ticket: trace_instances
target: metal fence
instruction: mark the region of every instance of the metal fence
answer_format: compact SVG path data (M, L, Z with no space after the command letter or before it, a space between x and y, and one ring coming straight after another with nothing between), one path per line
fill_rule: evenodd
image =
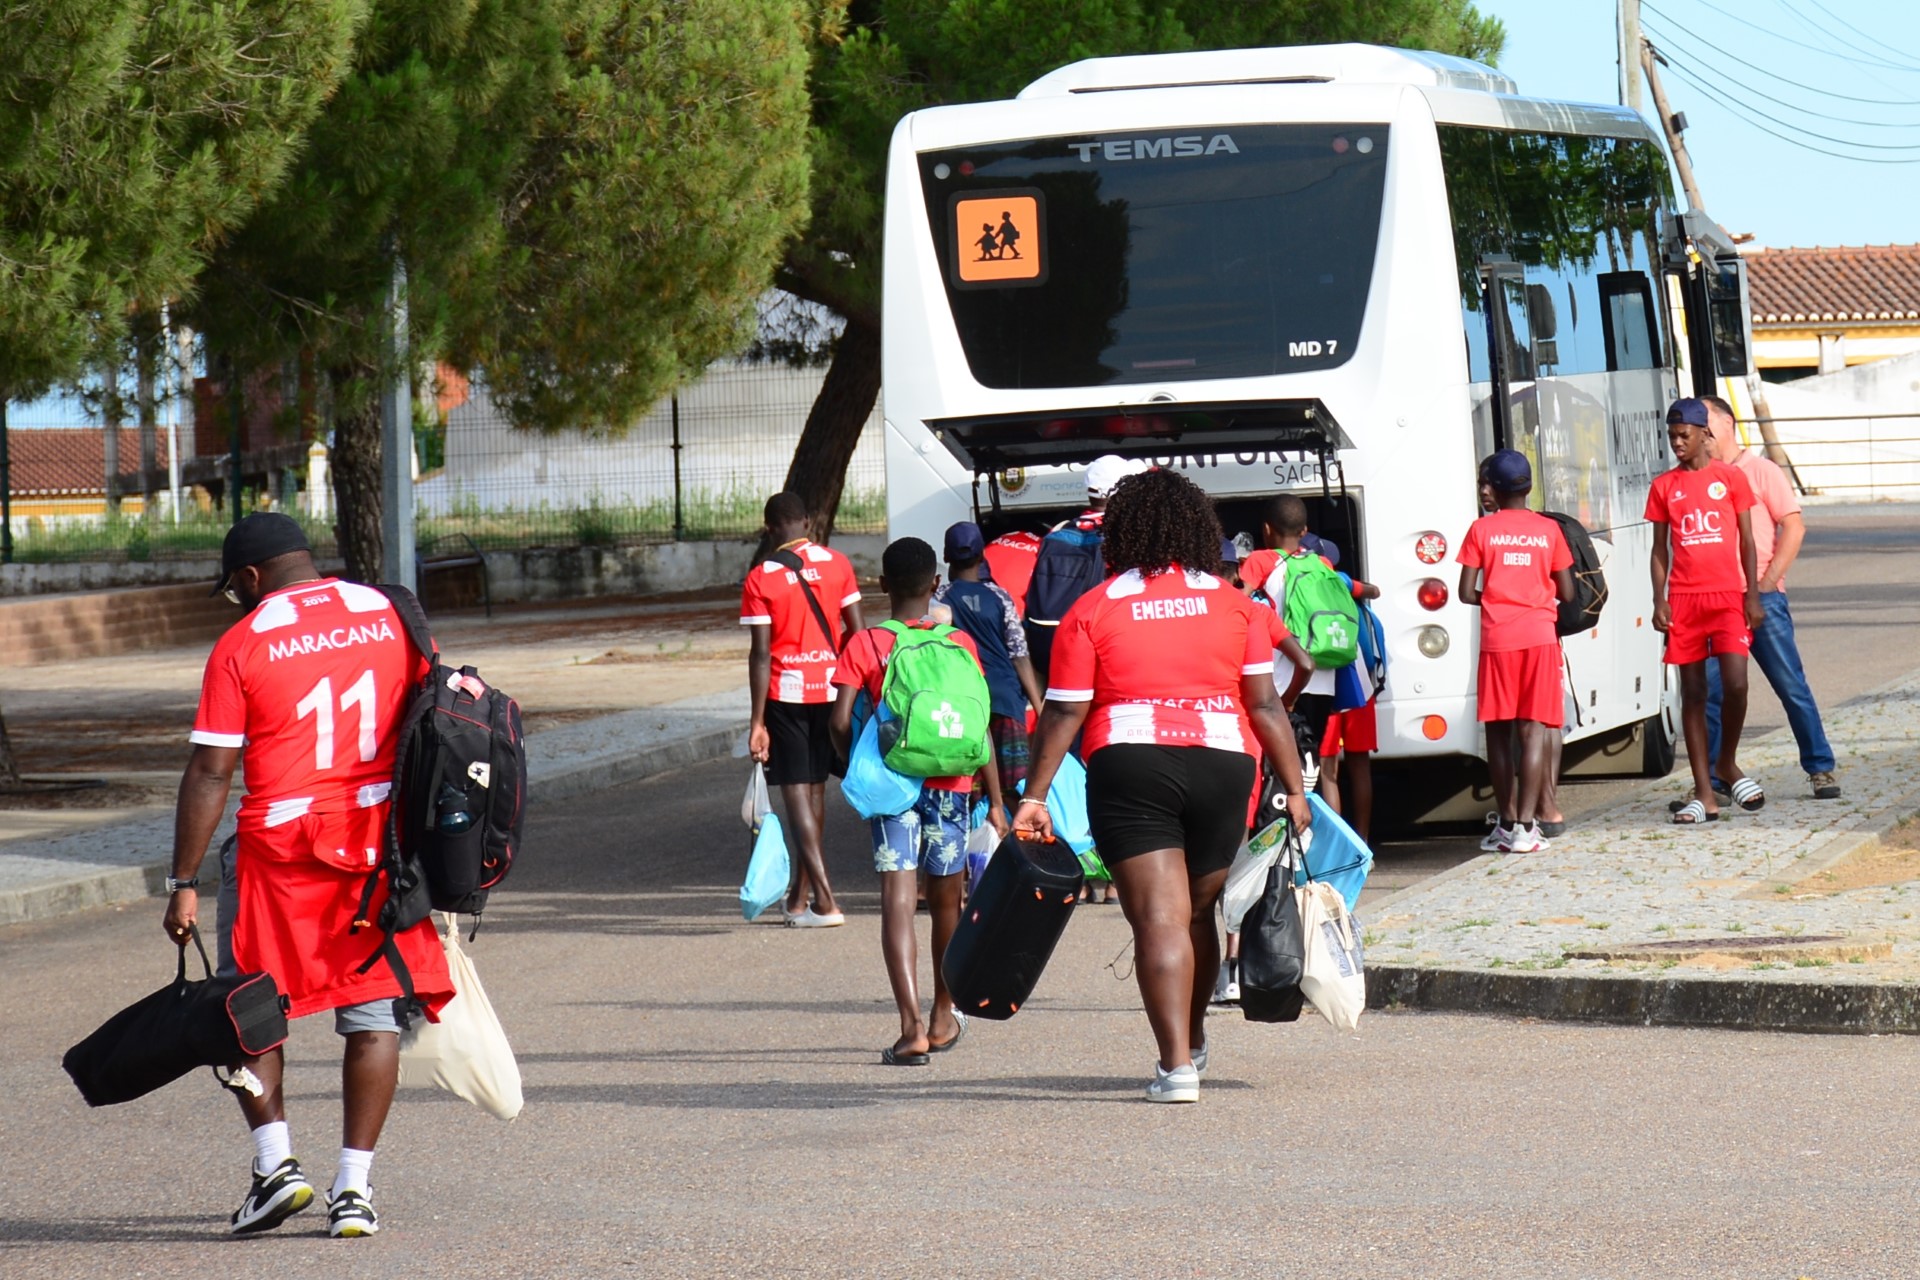
M825 370L729 360L656 406L627 432L541 434L518 431L493 407L479 383L441 400L443 417L421 412L416 423L416 537L423 549L450 535L466 535L486 549L652 542L749 535L759 528L764 499L781 485ZM236 443L223 388L203 377L196 396L199 412L151 428L108 428L82 400L65 399L9 408L4 435L8 476L10 559L20 562L197 559L215 555L232 518L236 474L241 510L279 508L301 520L318 550L331 551L333 504L324 448L300 439L278 397L297 405L299 390L278 373L247 379L244 438ZM877 410L866 425L848 473L836 530L867 533L885 527L884 466Z
M1798 487L1805 493L1855 501L1920 500L1920 414L1842 415L1772 417L1771 424ZM1759 448L1760 434L1756 424L1747 424L1749 442Z

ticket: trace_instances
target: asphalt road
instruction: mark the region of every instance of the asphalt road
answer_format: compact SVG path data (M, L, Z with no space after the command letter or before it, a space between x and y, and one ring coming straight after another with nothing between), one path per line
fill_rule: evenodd
M0 1047L0 1277L497 1275L502 1276L1083 1276L1896 1277L1920 1273L1920 1249L1907 1226L1920 1203L1907 1137L1918 1123L1915 1041L1553 1025L1429 1014L1369 1014L1351 1037L1311 1019L1287 1028L1214 1018L1213 1067L1198 1107L1149 1107L1138 1097L1154 1053L1125 964L1129 937L1116 907L1081 910L1031 1004L1009 1024L977 1023L959 1047L924 1070L877 1065L895 1029L879 955L875 886L852 815L833 805L829 847L849 926L811 933L741 922L733 897L747 852L737 813L742 767L722 760L534 813L522 864L470 950L521 1056L528 1108L510 1125L430 1090L403 1091L372 1175L386 1230L373 1241L329 1242L312 1210L269 1237L237 1241L223 1234L251 1153L235 1109L203 1074L124 1107L87 1111L57 1066L64 1047L172 973L158 902L0 930L0 965L10 995ZM1916 604L1909 548L1914 521L1827 521L1794 596L1805 628L1820 635L1815 685L1829 700L1863 692L1912 666L1901 632ZM290 1044L289 1098L296 1150L323 1183L337 1153L337 1046L325 1019L306 1020Z

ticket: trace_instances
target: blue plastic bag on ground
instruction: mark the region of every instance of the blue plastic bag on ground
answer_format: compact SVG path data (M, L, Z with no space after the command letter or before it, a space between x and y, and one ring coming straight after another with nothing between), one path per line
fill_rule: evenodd
M1351 827L1316 793L1309 793L1312 839L1295 874L1295 884L1304 884L1310 880L1325 882L1341 894L1349 912L1354 911L1374 860L1370 849Z
M1067 843L1077 856L1086 854L1095 847L1088 820L1085 767L1077 757L1068 754L1062 760L1049 787L1045 798L1054 835ZM1019 788L1024 795L1024 780Z
M743 918L750 922L786 896L791 877L789 857L780 820L776 814L768 813L756 831L746 876L739 892Z
M878 744L878 733L882 715L876 714L868 718L860 730L850 753L845 777L841 781L842 794L861 817L866 818L898 816L914 805L921 793L923 780L898 773L886 765Z

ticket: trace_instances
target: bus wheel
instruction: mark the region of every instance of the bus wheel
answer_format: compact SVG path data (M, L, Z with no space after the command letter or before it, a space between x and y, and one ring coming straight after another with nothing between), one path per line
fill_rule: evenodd
M1660 778L1671 774L1676 762L1676 741L1666 722L1665 713L1657 713L1641 723L1642 751L1642 776L1649 778Z

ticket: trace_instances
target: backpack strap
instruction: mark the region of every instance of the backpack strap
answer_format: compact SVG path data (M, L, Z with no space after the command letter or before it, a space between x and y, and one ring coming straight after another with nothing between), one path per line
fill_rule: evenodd
M404 586L397 584L375 584L373 588L386 596L400 619L403 628L415 650L432 664L439 660L439 650L433 638L425 612L416 595Z
M770 559L795 573L797 580L811 612L827 641L828 646L838 655L840 647L820 601L804 574L804 563L794 551L783 548L774 552Z

